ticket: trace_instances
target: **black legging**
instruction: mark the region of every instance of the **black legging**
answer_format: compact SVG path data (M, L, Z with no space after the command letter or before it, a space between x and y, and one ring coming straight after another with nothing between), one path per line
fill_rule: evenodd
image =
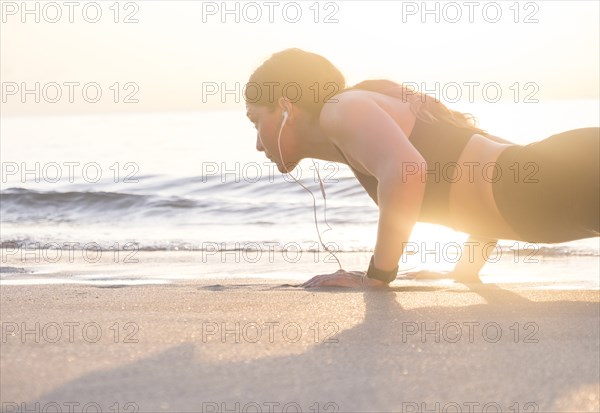
M515 145L503 151L497 161L497 181L493 185L493 193L500 212L524 241L547 243L563 242L600 235L599 221L600 211L599 199L600 189L599 181L600 135L600 128L584 128L564 132L525 146Z

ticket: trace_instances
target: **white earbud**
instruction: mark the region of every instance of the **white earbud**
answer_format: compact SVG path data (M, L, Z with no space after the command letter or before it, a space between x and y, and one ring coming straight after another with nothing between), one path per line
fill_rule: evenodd
M282 119L283 117L280 127L280 133L282 129L287 121L288 117L289 116L287 111L284 111L282 114Z

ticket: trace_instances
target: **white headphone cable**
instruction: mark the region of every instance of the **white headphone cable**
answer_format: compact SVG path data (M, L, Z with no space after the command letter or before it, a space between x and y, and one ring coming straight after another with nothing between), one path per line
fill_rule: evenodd
M318 228L316 210L316 199L314 195L311 190L298 181L294 175L290 174L297 183L310 193L313 199L314 216L315 224L319 240L324 249L332 254L336 260L341 270L342 266L336 255L326 247L321 238L321 234ZM311 158L319 179L320 186L321 190L324 200L324 206L325 210L324 214L325 218L325 222L329 229L324 231L325 232L332 229L327 222L326 215L326 197L323 183L322 183L319 172L315 165L314 161L315 160ZM280 144L281 134L284 126L287 120L287 112L284 112L284 118L279 131L278 138L278 147L280 158L282 165L284 165ZM285 167L285 168L287 172L287 167Z

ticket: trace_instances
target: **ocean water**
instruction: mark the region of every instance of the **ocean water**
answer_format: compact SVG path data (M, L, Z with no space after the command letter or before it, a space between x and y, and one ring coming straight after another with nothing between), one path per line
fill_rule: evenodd
M321 246L314 220L313 201L322 240L346 268L358 264L352 254L361 254L361 264L375 245L378 209L346 166L319 160L303 160L293 175L313 191L314 197L287 175L280 174L271 162L255 149L255 130L241 110L176 113L150 113L4 117L1 123L1 156L2 170L0 196L2 264L36 250L86 250L90 249L155 252L184 251L195 253L238 251L248 261L247 251L277 252L294 251L298 254L320 254L312 268L337 269L336 261ZM565 282L598 289L600 250L599 237L561 244L535 245L503 240L495 253L498 261L486 265L482 273L491 282L514 280L521 282ZM492 133L523 145L572 128L598 126L599 101L568 101L531 104L481 104L456 108L476 114L480 125ZM399 266L406 270L425 269L446 271L452 268L459 247L468 235L435 225L417 224L411 238L411 253L404 256ZM263 264L255 274L284 273L293 266L294 260L286 256ZM326 207L318 184L316 169L325 183ZM5 283L10 277L10 271L3 271L0 275ZM206 275L201 266L194 273L197 278ZM226 262L222 259L211 264L213 270ZM236 277L236 267L229 266L228 275ZM290 270L300 278L308 278L297 271Z

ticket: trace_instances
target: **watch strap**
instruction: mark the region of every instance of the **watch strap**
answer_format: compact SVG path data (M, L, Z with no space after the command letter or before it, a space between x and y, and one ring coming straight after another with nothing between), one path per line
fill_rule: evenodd
M366 276L369 278L376 279L382 281L386 283L390 283L396 279L399 266L396 266L393 270L389 271L383 271L376 268L374 264L374 253L371 258L368 270Z

